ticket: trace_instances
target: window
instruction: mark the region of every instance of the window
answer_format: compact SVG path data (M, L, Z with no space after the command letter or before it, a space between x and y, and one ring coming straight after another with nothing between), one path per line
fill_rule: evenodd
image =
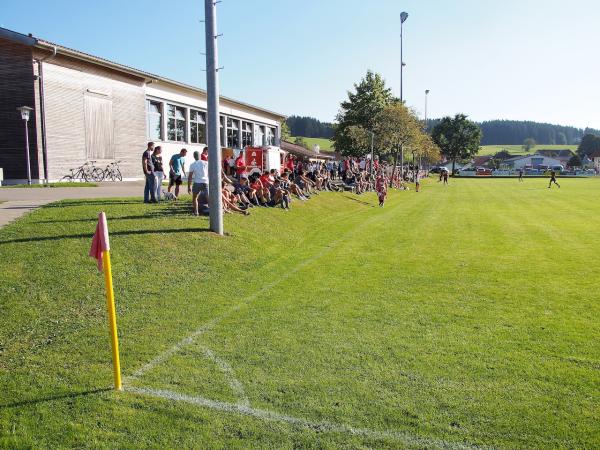
M190 108L190 137L191 143L206 143L206 130L205 113Z
M223 116L221 116L220 119L220 127L219 131L220 141L220 146L223 147L226 142L224 128L225 121Z
M158 102L147 100L147 132L149 140L162 140L162 104Z
M171 141L186 142L186 127L185 108L172 105L168 104L167 107L167 139Z
M252 131L252 124L249 122L242 122L242 147L244 148L248 146L252 146L253 144Z
M232 118L227 118L227 147L232 148L239 148L239 121L231 119Z
M274 145L275 143L275 128L269 127L267 129L266 138L267 144L265 145Z
M262 146L266 145L264 140L265 136L265 127L261 125L255 127L256 134L255 139L256 145L261 146Z

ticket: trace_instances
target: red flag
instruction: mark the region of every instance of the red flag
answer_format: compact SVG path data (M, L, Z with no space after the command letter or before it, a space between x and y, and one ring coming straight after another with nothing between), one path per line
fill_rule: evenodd
M103 272L103 252L109 251L109 239L108 230L105 213L101 212L99 215L98 221L95 233L93 237L92 244L90 249L89 256L97 259L98 271Z

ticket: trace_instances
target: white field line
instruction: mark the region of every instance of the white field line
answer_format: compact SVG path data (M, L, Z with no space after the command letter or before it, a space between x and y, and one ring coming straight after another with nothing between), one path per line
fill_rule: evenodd
M362 428L358 428L326 421L313 421L258 408L253 408L247 405L236 404L208 399L201 397L190 396L166 390L132 387L127 386L124 391L172 401L178 401L228 413L235 413L273 422L281 422L313 430L317 432L325 432L338 433L362 436L368 438L382 440L391 440L408 445L429 448L454 449L472 449L489 448L476 446L466 443L448 441L423 437L400 431L381 431Z
M241 301L226 311L221 315L215 317L201 326L186 337L145 364L128 377L124 377L123 382L127 383L138 378L147 372L179 352L182 348L192 344L197 337L209 330L226 318L263 294L269 291L282 282L290 278L306 266L330 252L348 237L357 232L358 229L362 228L373 219L369 219L359 225L325 247L310 258L302 261L275 280L265 285L257 291L247 296ZM391 212L393 208L387 211Z
M225 376L232 390L239 400L238 405L249 407L249 400L245 393L245 390L241 382L235 377L235 373L232 367L227 362L216 355L209 349L202 346L202 350L207 359L212 360L218 367Z

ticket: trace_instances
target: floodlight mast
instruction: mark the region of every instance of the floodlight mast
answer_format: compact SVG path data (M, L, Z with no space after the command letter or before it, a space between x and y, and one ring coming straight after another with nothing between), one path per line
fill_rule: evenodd
M209 152L208 164L209 174L209 196L210 230L223 236L223 212L221 188L221 157L219 100L218 59L216 5L215 0L205 0L205 30L206 54L207 100L207 140Z
M403 104L403 68L405 65L403 58L403 23L408 19L408 13L402 12L400 15L400 72L400 100Z

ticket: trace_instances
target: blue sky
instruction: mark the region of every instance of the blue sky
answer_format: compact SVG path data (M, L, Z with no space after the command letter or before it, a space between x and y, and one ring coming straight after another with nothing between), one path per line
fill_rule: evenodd
M600 3L596 0L574 0L567 2L552 0L420 0L393 1L335 0L224 0L218 6L220 62L225 68L220 74L222 94L287 114L310 115L326 121L332 121L347 90L370 69L382 74L397 96L399 91L399 13L405 9L410 15L405 25L405 62L404 93L407 103L422 112L425 89L430 89L429 118L462 112L477 120L497 119L523 119L600 128L600 32ZM204 56L203 0L106 0L100 1L50 0L0 0L0 26L36 36L177 80L205 88Z

